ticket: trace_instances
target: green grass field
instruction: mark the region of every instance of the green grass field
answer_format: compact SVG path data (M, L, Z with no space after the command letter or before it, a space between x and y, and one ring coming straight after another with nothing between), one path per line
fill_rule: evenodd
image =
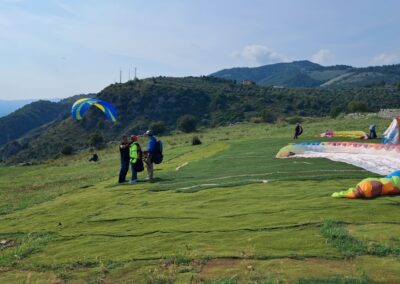
M199 131L198 135L203 142L200 146L190 146L191 135L180 134L161 138L165 145L165 162L156 166L156 183L141 182L135 185L118 185L119 155L116 145L100 151L101 162L87 163L88 152L34 166L0 167L0 283L349 283L400 282L400 197L365 200L334 199L329 196L334 192L347 189L366 177L376 175L352 166L321 159L273 159L280 148L291 142L293 125L277 124L244 124ZM305 133L299 141L319 141L317 134L327 129L346 130L366 130L372 119L352 120L348 119L326 120L309 119L304 123ZM386 128L391 120L375 119L380 132Z

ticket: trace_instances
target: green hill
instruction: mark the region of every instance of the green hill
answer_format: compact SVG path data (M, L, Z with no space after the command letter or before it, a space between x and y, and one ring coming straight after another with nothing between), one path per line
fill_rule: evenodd
M400 82L400 64L395 65L381 66L373 67L359 68L355 68L341 75L327 81L321 85L322 87L333 88L344 88L365 87L369 87L391 85L398 85Z
M400 107L399 90L385 87L346 90L304 89L293 89L266 87L254 85L244 86L227 80L208 77L196 77L176 78L161 77L142 80L130 81L123 84L114 84L107 87L95 96L110 102L115 106L119 115L118 122L114 124L107 121L102 112L94 108L90 109L82 121L73 121L68 113L74 99L70 99L50 106L61 107L63 116L56 119L50 116L46 124L40 124L23 136L4 145L0 149L0 158L4 161L10 163L28 162L34 160L41 160L59 157L62 149L69 144L77 151L93 146L93 136L99 137L105 143L112 141L119 140L121 135L133 133L142 134L153 122L162 121L168 130L176 130L177 120L182 116L188 114L194 115L200 126L215 126L263 118L268 119L280 118L285 119L292 116L327 116L334 108L343 112L347 112L347 105L352 101L362 101L367 103L368 110L377 111L381 108ZM13 125L23 124L25 120L21 120ZM14 115L12 115L3 118L4 122ZM40 113L40 109L36 109L36 113Z
M209 76L239 81L250 80L259 85L268 85L286 87L299 87L303 88L314 87L339 88L354 88L361 87L382 86L386 84L394 85L400 83L400 64L395 65L359 68L344 65L328 66L327 67L307 61L296 61L289 63L280 63L251 68L237 68L225 69L211 74Z
M0 100L0 117L5 116L24 106L25 105L30 103L34 101L35 100L31 100L27 99L28 100Z
M353 187L360 179L374 175L356 167L323 159L273 159L279 148L291 142L293 126L282 123L277 125L243 123L238 125L201 130L198 134L204 143L199 146L190 146L190 133L163 137L165 146L165 162L156 166L156 182L120 185L116 184L119 161L117 143L98 152L101 158L99 163L89 163L86 159L88 152L38 165L26 167L0 167L0 283L267 283L399 283L400 225L398 218L400 196L370 200L333 199L331 193ZM327 129L365 129L373 121L369 119L305 120L305 132L300 141L315 141L315 134ZM380 132L391 120L374 120ZM143 180L146 174L140 173L138 178ZM148 141L140 139L143 146Z
M64 104L41 100L36 102L31 103L4 117L0 118L0 145L5 144L22 136L31 130L54 120L55 118L60 117L68 112L68 106Z

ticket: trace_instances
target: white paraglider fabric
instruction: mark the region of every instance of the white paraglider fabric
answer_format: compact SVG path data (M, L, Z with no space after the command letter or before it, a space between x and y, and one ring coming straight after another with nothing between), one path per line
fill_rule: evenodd
M400 169L400 145L389 145L369 143L343 142L303 142L305 143L292 144L282 148L275 157L278 158L324 158L335 161L347 163L381 175L386 175L392 172Z
M377 155L362 154L340 153L306 152L303 154L299 154L294 157L301 158L325 158L333 161L342 162L356 166L377 174L382 175L386 175L399 169L400 169L400 160L395 157L386 156L384 157Z

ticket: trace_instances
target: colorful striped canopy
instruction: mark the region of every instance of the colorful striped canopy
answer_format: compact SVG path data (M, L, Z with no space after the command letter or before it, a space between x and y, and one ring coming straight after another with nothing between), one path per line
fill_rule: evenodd
M83 98L78 100L73 104L73 105L71 109L71 114L73 118L77 120L81 120L88 109L93 105L95 106L102 111L111 122L116 122L117 118L117 114L115 108L109 103L108 102L97 99L91 98Z

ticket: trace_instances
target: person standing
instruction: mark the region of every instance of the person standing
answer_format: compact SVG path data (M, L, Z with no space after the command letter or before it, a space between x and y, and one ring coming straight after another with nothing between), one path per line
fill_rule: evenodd
M129 150L130 162L131 166L132 176L130 182L130 184L135 184L137 181L137 173L143 170L142 153L141 147L140 146L138 142L138 137L135 135L131 135L131 142Z
M376 130L376 126L375 124L371 124L369 128L370 133L369 136L370 139L374 139L377 138Z
M298 138L303 132L303 128L299 122L296 123L294 138L292 139L298 139Z
M146 152L146 157L145 161L148 177L147 179L151 181L153 180L154 167L153 160L153 158L152 160L155 150L157 141L153 134L152 130L147 130L145 134L145 135L149 137L149 141Z
M119 146L120 154L121 165L118 182L121 183L127 182L126 177L127 173L129 169L130 159L130 155L129 150L130 144L126 135L124 135L121 140L121 142Z

